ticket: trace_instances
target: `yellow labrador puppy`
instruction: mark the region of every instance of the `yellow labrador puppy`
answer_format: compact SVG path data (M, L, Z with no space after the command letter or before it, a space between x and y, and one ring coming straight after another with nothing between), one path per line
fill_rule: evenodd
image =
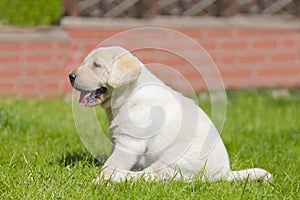
M266 181L272 178L271 174L264 169L256 168L235 171L231 170L227 151L214 125L207 115L191 100L172 90L150 72L140 61L124 48L113 46L111 47L103 47L93 50L85 59L79 68L73 70L69 75L70 82L75 89L81 92L79 102L83 106L91 106L100 105L105 109L109 122L109 129L114 145L112 152L103 167L99 177L93 181L97 183L102 180L112 180L117 181L142 177L148 180L163 180L172 179L189 180L195 176L199 176L205 181L243 179L248 178L252 180L259 179Z

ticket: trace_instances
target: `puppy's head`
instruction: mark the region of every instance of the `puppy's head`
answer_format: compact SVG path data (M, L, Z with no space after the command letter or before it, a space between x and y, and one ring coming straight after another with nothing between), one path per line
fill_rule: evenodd
M128 84L137 79L141 71L141 64L139 60L126 50L120 47L112 46L114 47L102 47L94 50L85 58L83 63L81 64L79 68L73 70L69 75L70 82L75 89L81 92L79 102L81 105L88 106L93 106L104 103L110 98L112 94L112 90Z

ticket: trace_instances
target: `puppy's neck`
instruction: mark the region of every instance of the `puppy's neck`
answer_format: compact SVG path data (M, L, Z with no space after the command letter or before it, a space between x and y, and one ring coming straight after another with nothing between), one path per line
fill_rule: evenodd
M112 95L108 101L103 104L101 104L101 107L105 110L107 118L108 118L109 122L112 120L113 120L114 116L123 105L126 104L133 92L136 86L137 82L137 80L134 81L119 88L115 89L114 88L111 95Z

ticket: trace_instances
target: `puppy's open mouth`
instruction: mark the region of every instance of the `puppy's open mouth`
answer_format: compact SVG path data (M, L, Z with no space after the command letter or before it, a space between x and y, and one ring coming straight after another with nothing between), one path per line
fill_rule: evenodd
M103 103L106 99L105 100L105 95L107 92L107 88L105 87L101 87L101 88L91 91L81 91L79 100L79 104L83 106L92 106Z

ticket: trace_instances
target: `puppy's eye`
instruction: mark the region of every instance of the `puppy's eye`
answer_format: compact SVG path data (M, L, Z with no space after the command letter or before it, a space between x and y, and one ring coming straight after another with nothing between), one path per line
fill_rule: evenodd
M93 64L93 66L97 68L100 67L101 67L101 65L96 63L95 61Z

